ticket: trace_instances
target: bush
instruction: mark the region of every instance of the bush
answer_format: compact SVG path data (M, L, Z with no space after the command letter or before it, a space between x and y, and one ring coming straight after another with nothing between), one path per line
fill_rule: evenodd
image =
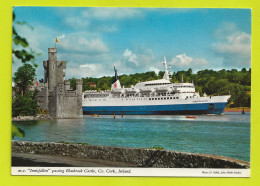
M160 146L153 146L148 148L152 149L163 150L164 148Z
M37 92L35 91L28 91L22 96L18 94L14 99L13 97L12 106L12 115L13 117L20 116L35 116L37 113L38 109L38 105L36 100L36 96Z

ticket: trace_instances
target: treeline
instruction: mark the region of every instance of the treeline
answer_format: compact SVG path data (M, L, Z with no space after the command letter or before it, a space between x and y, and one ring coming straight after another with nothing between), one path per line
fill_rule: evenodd
M175 72L170 75L171 79L171 82L175 83L186 82L193 82L196 87L196 91L202 95L205 93L208 95L226 95L231 94L231 98L228 104L229 107L250 107L251 97L251 69L242 68L240 71L235 69L229 70L224 69L217 71L205 69L193 74L191 68L186 71L181 71ZM161 71L157 74L152 71L149 72L132 74L128 75L124 74L119 77L121 86L129 87L139 82L161 79L165 72ZM88 90L110 90L112 81L114 77L105 76L100 78L95 78L89 77L83 78L83 91ZM71 86L75 89L75 77L71 79ZM92 82L97 85L95 87L90 87L85 83Z
M192 74L192 70L190 69L187 71L180 71L173 74L171 82L181 82L182 76L184 81L185 82L189 82L193 81L196 87L196 91L200 91L200 94L206 93L208 95L225 95L230 94L231 98L228 104L229 107L251 107L251 69L244 68L239 71L235 69L229 70L222 69L218 71L211 70L207 70L198 71L196 74Z

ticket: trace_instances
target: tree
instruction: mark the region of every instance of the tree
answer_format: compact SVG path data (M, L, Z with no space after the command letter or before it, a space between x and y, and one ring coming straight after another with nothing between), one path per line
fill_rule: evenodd
M111 85L112 79L113 78L109 77L104 76L102 77L98 80L97 85L96 85L98 89L105 90L109 90Z
M76 90L76 78L74 77L68 80L70 80L70 87L74 90Z
M18 93L22 95L26 93L26 89L28 89L32 84L33 86L34 77L36 76L35 69L32 65L28 64L24 64L24 65L18 68L17 72L14 73L14 78L13 78L16 85L18 89Z
M193 69L189 68L186 73L187 76L191 76L192 74L192 70Z
M159 71L158 76L160 77L158 78L163 78L164 72L165 71Z
M35 91L27 91L23 96L18 94L17 96L13 98L12 103L12 115L13 117L20 116L33 116L37 114L38 106L36 99L37 93L36 89Z
M241 71L242 73L246 73L247 72L246 68L242 68Z

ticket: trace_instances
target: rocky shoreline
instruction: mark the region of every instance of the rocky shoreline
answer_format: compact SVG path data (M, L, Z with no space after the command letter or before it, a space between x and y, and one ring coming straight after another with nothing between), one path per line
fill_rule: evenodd
M237 107L235 108L225 108L224 112L241 112L241 114L244 109L244 112L251 112L251 108L245 107Z
M250 164L249 162L233 159L221 156L201 154L189 153L174 151L155 149L123 147L107 146L102 146L82 144L69 144L49 142L36 142L16 141L12 141L12 153L21 153L34 155L53 156L60 157L61 159L66 158L77 158L82 160L87 159L94 159L100 161L108 161L118 163L126 163L136 167L145 167L168 168L250 168Z
M12 117L12 121L23 121L38 120L49 120L54 119L49 116L50 115L44 114L44 115L30 116L22 116Z

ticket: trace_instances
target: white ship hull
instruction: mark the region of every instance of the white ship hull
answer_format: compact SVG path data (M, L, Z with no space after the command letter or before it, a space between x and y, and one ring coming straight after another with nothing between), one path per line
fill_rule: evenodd
M141 97L137 98L138 97L128 98L103 98L90 100L86 99L83 102L83 114L98 114L102 115L119 114L149 115L152 114L219 114L223 113L225 107L228 100L230 96L214 96L216 97L211 97L189 98L185 100L177 99L169 99L172 97L158 97L155 101L156 97L150 98Z

